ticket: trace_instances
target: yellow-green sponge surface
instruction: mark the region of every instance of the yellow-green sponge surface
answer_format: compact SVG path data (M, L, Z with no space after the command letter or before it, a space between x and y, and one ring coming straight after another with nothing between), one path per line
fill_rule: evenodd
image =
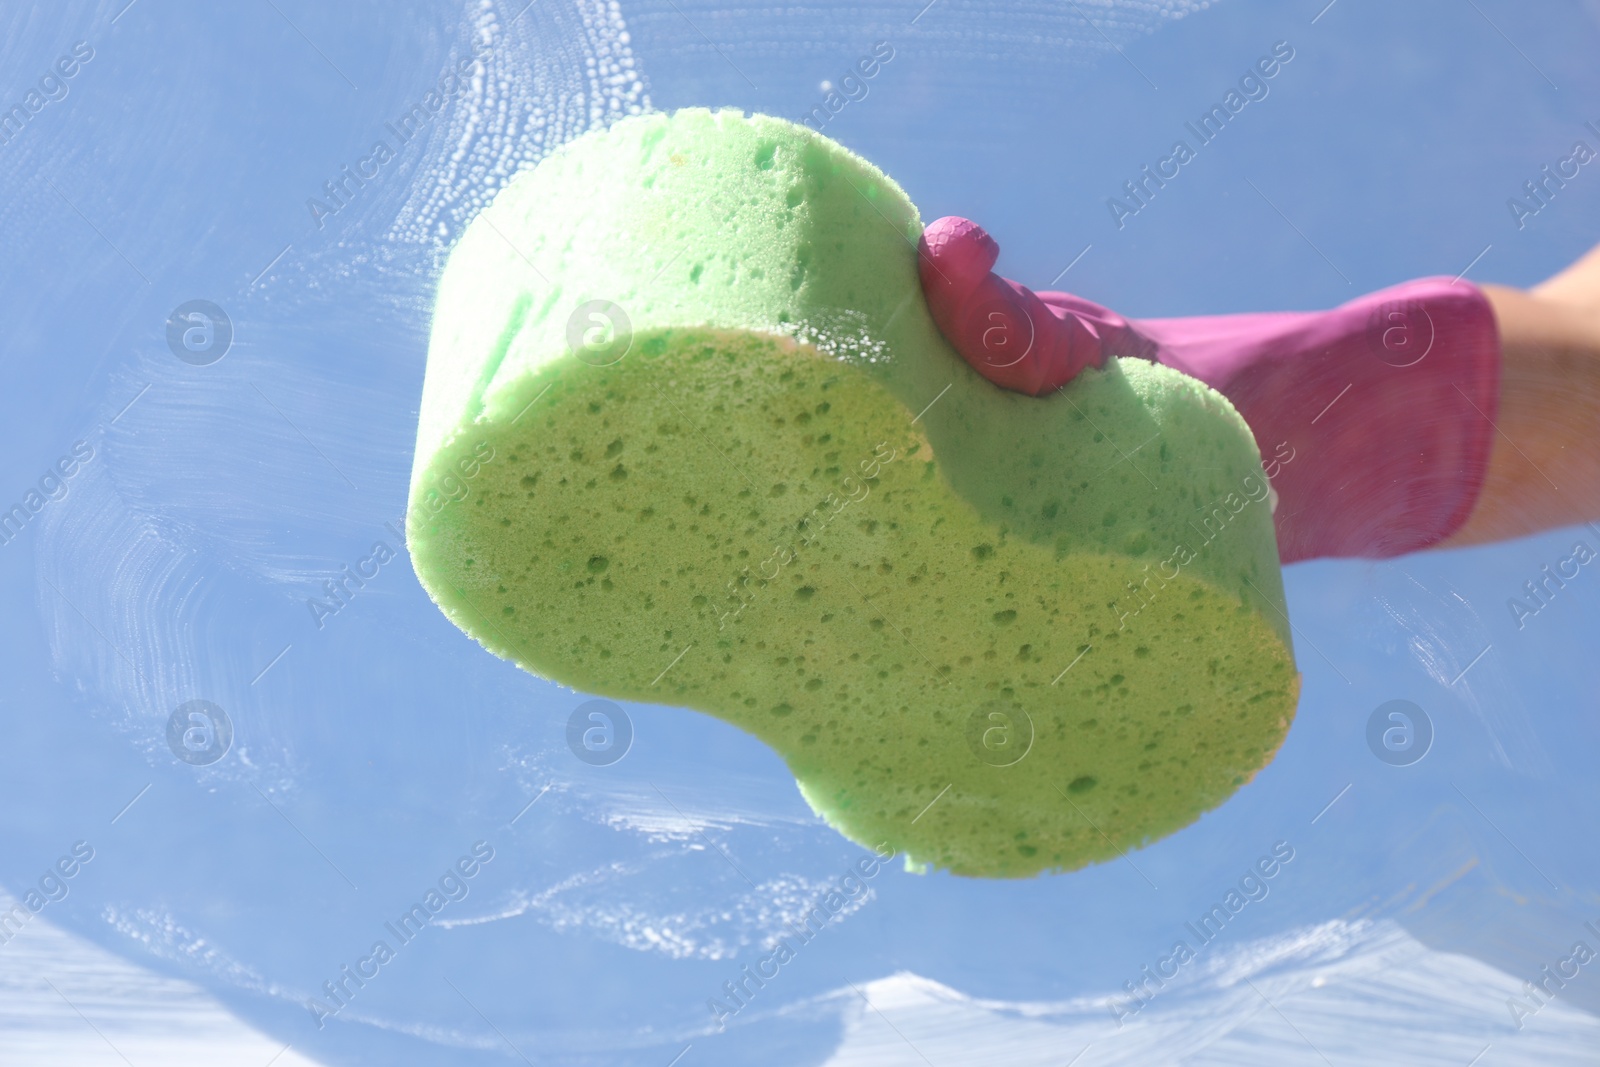
M576 140L515 180L466 232L443 273L430 347L410 500L409 539L417 574L448 617L488 649L538 675L593 694L698 709L749 730L784 756L812 807L849 838L964 875L1014 877L1101 861L1181 828L1224 800L1270 759L1286 733L1298 693L1265 480L1251 432L1222 396L1167 367L1116 358L1045 400L1004 392L978 377L941 339L919 292L914 243L922 225L910 200L887 176L832 141L785 120L688 109L634 118Z

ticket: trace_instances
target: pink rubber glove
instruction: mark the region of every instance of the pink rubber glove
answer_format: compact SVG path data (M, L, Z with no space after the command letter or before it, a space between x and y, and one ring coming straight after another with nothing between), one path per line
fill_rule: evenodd
M1477 286L1440 277L1417 280L1361 297L1332 310L1132 320L1068 293L1032 291L992 273L999 245L972 221L948 216L927 226L919 246L919 270L929 310L946 339L977 371L999 386L1038 397L1058 389L1087 367L1103 368L1107 355L1150 359L1202 380L1231 400L1252 429L1279 502L1274 514L1281 563L1325 557L1385 558L1417 550L1446 539L1467 520L1486 476L1499 392L1500 342L1492 308Z

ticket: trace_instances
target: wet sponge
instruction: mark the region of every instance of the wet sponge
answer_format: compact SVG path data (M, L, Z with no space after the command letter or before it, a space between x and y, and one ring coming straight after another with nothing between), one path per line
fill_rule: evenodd
M443 275L429 350L407 529L416 573L448 617L491 651L538 675L590 693L702 710L750 731L784 756L812 808L851 839L964 875L1022 876L1104 860L1181 828L1224 800L1270 759L1286 733L1298 695L1265 480L1251 433L1227 401L1199 382L1156 364L1116 358L1045 400L1001 391L979 377L942 341L922 299L916 267L917 212L896 183L834 142L786 121L722 110L639 116L578 139L515 179L465 232Z

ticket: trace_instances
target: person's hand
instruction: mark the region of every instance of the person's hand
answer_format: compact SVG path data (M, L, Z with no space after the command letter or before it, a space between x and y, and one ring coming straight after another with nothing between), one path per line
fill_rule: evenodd
M1250 426L1279 503L1274 516L1282 563L1320 557L1388 557L1438 544L1460 529L1474 509L1488 469L1499 390L1501 354L1494 313L1482 289L1457 279L1425 278L1363 296L1331 310L1130 320L1071 293L1034 292L993 272L999 246L981 227L967 219L946 216L928 226L919 245L919 270L927 306L945 339L978 373L1002 388L1040 397L1059 389L1088 368L1104 368L1108 355L1149 359L1199 379L1227 398Z

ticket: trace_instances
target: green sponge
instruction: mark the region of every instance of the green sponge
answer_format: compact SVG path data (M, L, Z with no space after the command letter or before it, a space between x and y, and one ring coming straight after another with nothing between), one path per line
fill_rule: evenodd
M426 372L407 530L417 575L449 618L488 649L538 675L590 693L704 710L753 733L784 756L812 808L851 839L963 875L1014 877L1106 860L1183 827L1228 797L1270 759L1286 733L1298 692L1266 486L1252 434L1225 399L1199 382L1151 362L1112 359L1045 400L1002 391L979 377L943 342L921 298L914 245L922 223L902 189L870 164L809 129L773 118L695 109L636 117L579 138L515 179L461 237L441 280Z

